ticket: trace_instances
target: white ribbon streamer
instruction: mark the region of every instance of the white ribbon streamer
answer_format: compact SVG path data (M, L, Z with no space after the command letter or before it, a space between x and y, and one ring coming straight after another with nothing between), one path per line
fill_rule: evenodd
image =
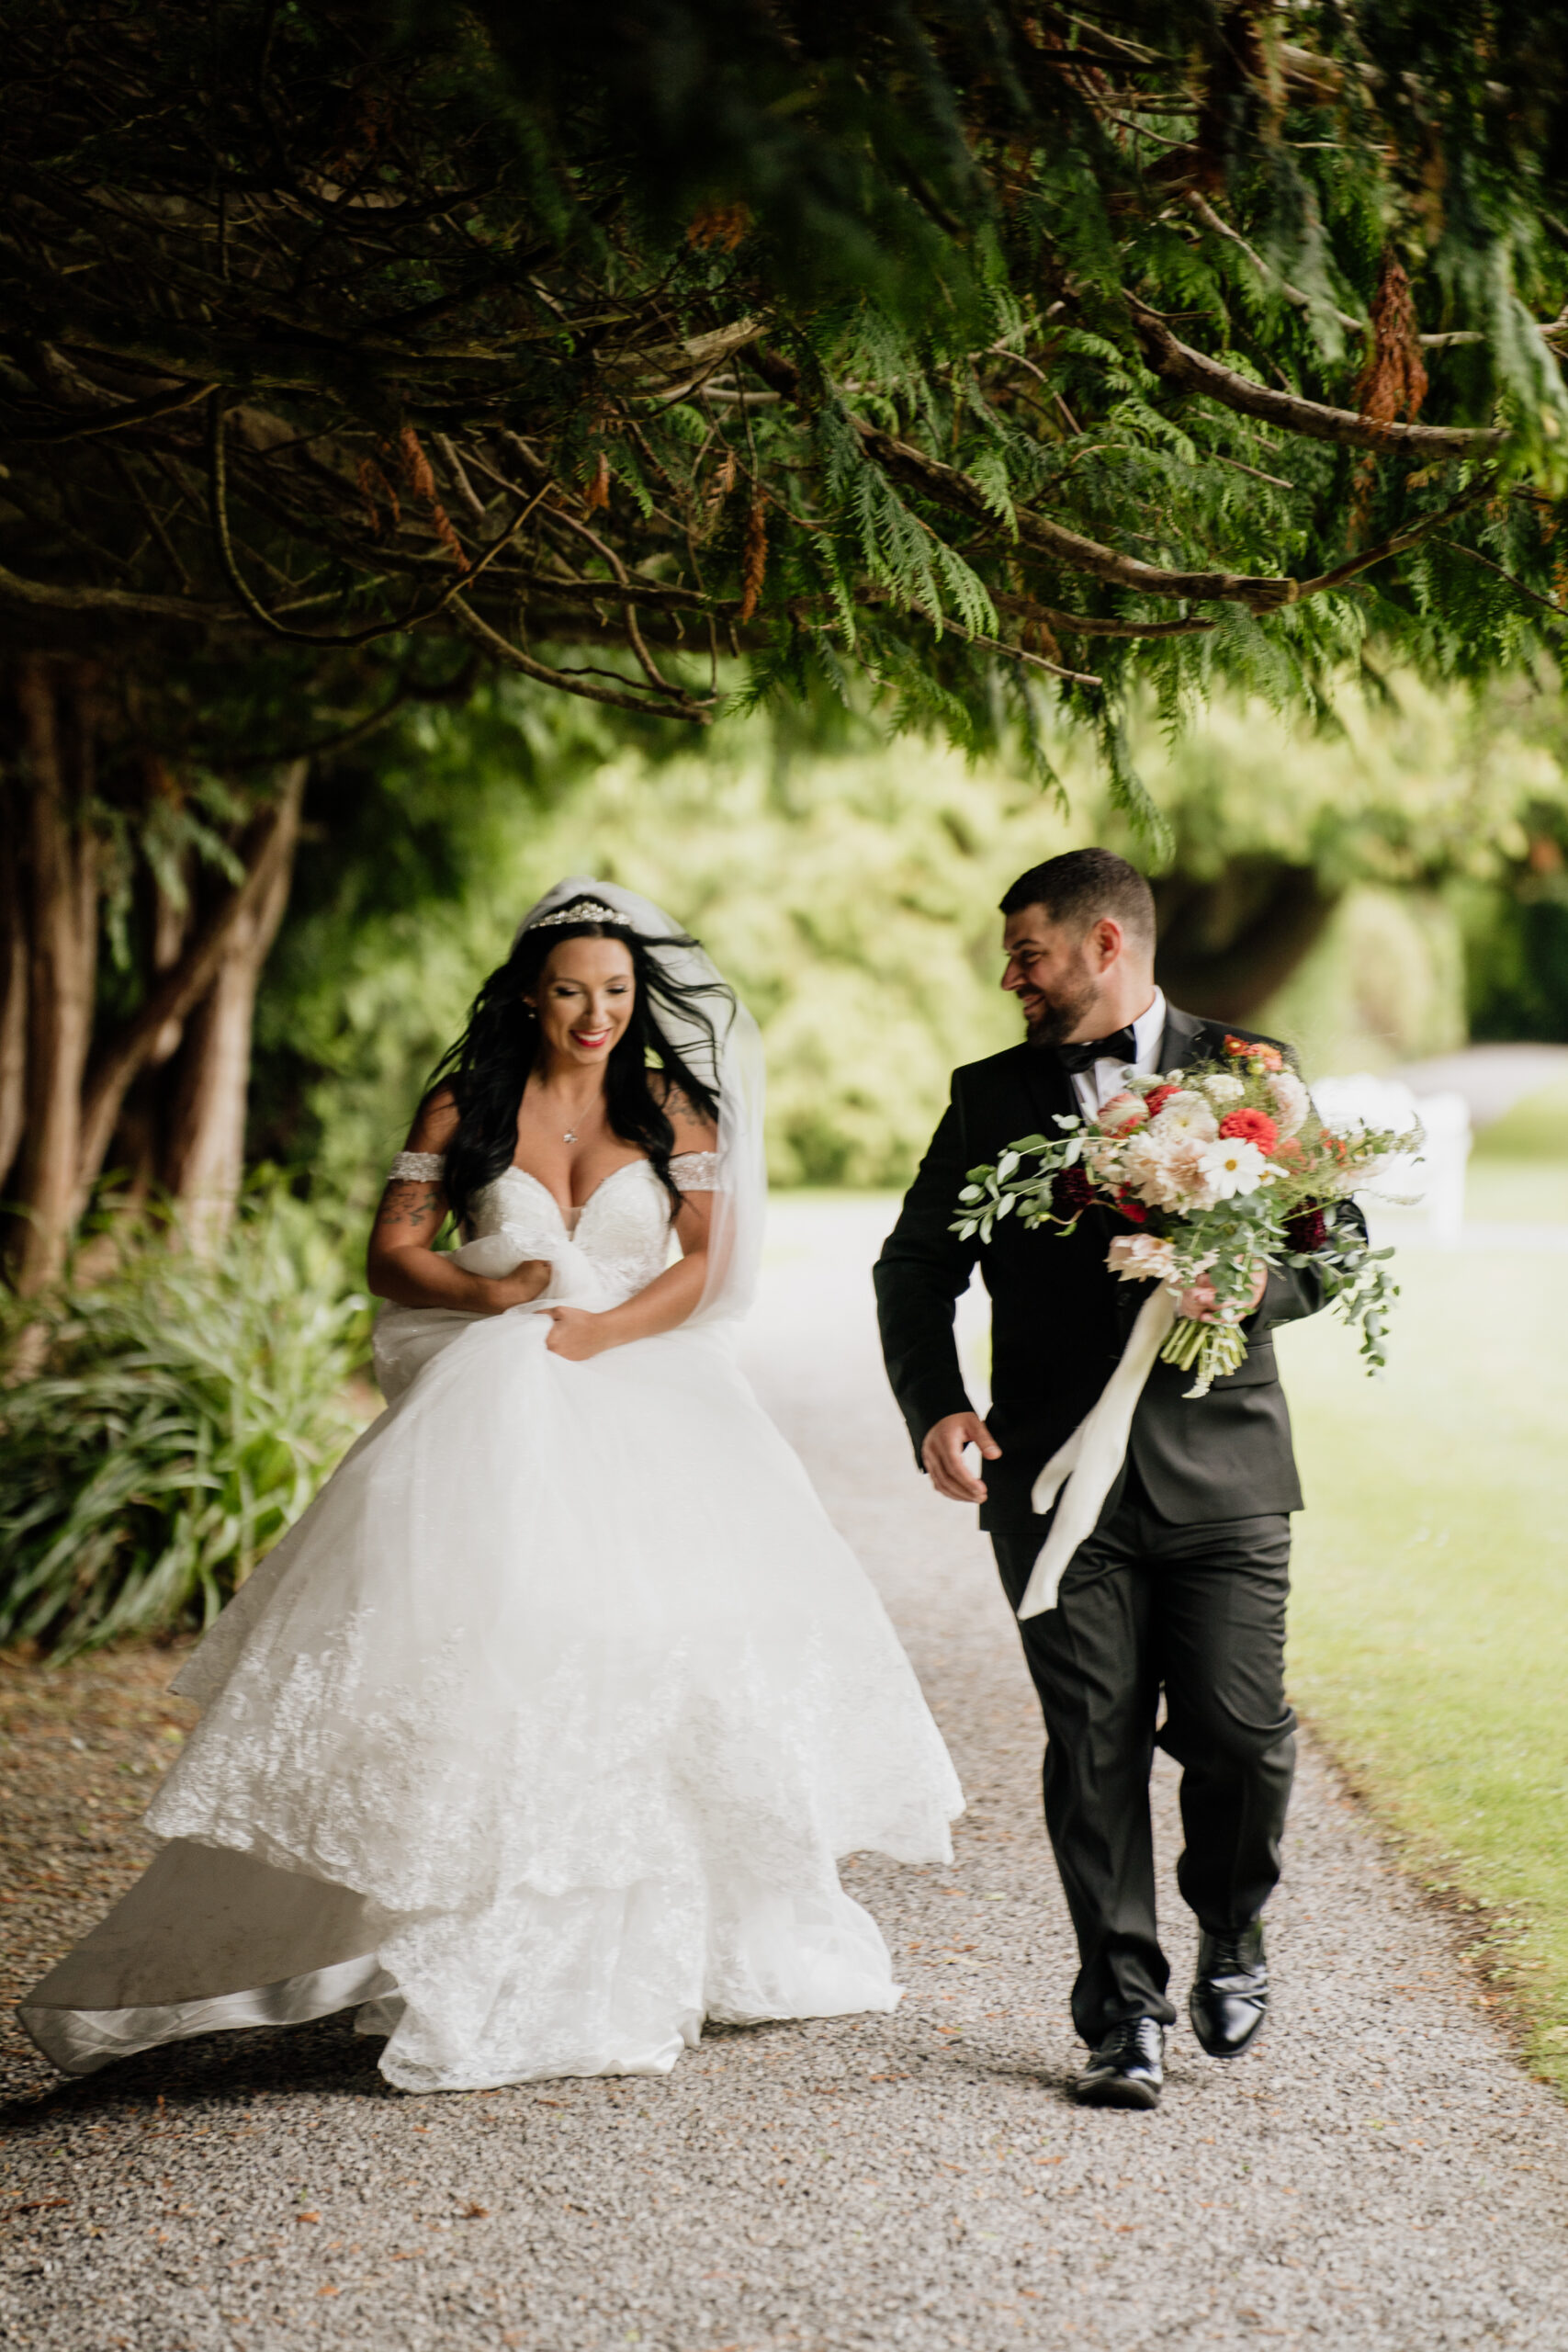
M1142 1306L1120 1361L1095 1406L1042 1470L1032 1490L1032 1510L1043 1515L1061 1492L1061 1501L1045 1544L1036 1562L1016 1614L1021 1620L1054 1609L1062 1576L1077 1549L1096 1527L1105 1499L1125 1457L1133 1415L1156 1357L1176 1319L1177 1298L1162 1283Z

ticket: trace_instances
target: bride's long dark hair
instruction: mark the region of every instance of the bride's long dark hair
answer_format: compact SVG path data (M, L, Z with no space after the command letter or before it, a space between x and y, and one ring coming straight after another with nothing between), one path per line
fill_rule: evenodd
M507 962L489 975L473 1001L465 1031L437 1064L430 1086L448 1085L459 1112L458 1125L446 1149L444 1185L451 1214L461 1226L474 1196L515 1160L518 1111L541 1042L537 1015L525 998L536 993L546 962L555 947L575 938L617 939L628 949L636 989L630 1020L608 1058L605 1075L606 1113L615 1135L646 1152L676 1208L681 1198L669 1171L675 1134L660 1099L674 1086L707 1118L717 1121L716 1094L671 1044L660 1013L694 1026L713 1051L705 1057L717 1069L716 1023L706 999L729 1008L734 1001L720 983L689 984L674 979L650 950L694 946L682 934L654 940L620 922L574 918L533 926L521 934Z

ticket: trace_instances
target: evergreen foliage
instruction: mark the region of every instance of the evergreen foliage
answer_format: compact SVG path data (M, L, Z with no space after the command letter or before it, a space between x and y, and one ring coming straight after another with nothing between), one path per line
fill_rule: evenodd
M754 697L868 673L898 718L981 745L1014 723L1045 768L1037 689L1057 693L1097 733L1118 798L1153 822L1128 754L1123 710L1143 680L1170 725L1218 680L1309 709L1374 640L1429 673L1478 676L1557 641L1556 503L1568 459L1568 407L1558 357L1568 326L1568 81L1558 10L1402 0L1276 7L1262 0L1124 0L1068 9L1010 0L875 0L869 6L479 0L461 10L409 0L16 0L0 71L0 270L11 327L0 345L0 594L34 642L199 644L219 657L265 643L312 666L449 632L485 660L592 700L702 720L720 703L719 653L743 651Z

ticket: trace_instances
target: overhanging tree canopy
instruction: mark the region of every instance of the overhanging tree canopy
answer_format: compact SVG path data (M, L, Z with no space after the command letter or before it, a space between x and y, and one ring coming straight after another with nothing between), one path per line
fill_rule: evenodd
M1431 674L1478 675L1554 645L1566 611L1555 534L1568 455L1568 92L1556 10L1467 0L1342 0L1337 7L1171 0L1077 5L575 0L13 0L0 68L0 594L12 654L0 730L13 851L0 861L0 1168L20 1134L29 1280L52 1268L126 1097L190 1015L207 1041L184 1092L209 1085L227 971L243 1028L298 819L299 761L486 664L614 708L702 723L740 671L753 696L868 676L906 721L936 721L968 743L1032 726L1044 690L1096 726L1123 803L1156 825L1122 750L1122 710L1143 678L1171 717L1218 680L1310 706L1374 642ZM96 947L130 843L142 862L141 952L107 989ZM223 1152L231 1171L244 1062L229 1051Z
M1369 0L1324 8L1176 0L1056 9L1010 1L738 7L728 0L406 7L383 0L23 0L9 12L4 76L1 597L50 640L171 629L237 648L265 639L307 657L437 630L566 692L701 720L717 706L716 657L739 647L760 690L856 662L964 735L995 725L998 685L1054 681L1116 741L1115 711L1135 671L1174 702L1221 674L1306 698L1374 632L1430 669L1473 672L1516 657L1558 626L1554 500L1568 437L1558 345L1568 334L1568 125L1559 17L1549 8Z

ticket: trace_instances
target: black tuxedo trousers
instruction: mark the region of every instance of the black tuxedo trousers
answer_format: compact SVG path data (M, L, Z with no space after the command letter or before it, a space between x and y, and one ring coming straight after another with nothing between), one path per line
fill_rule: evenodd
M1134 1419L1126 1465L1090 1538L1073 1555L1055 1610L1019 1623L1024 1653L1045 1716L1045 1819L1080 1946L1074 2022L1089 2043L1132 2016L1173 2019L1156 1927L1148 1781L1156 1739L1182 1767L1180 1893L1207 1929L1239 1928L1258 1915L1276 1882L1293 1765L1293 1721L1282 1692L1290 1512L1301 1505L1286 1405L1273 1362L1272 1326L1316 1311L1322 1290L1309 1269L1275 1273L1248 1327L1247 1358L1201 1400L1184 1396L1190 1376L1156 1364ZM955 1073L952 1102L875 1268L885 1359L917 1453L934 1421L970 1406L954 1342L953 1308L977 1261L992 1300L992 1404L987 1421L1003 1456L984 1467L988 1494L981 1515L1015 1610L1051 1521L1033 1514L1029 1494L1040 1468L1089 1411L1118 1360L1145 1289L1115 1282L1103 1264L1112 1226L1093 1211L1071 1238L1001 1224L991 1245L958 1241L949 1228L966 1170L1079 1105L1054 1055L1022 1046ZM1220 1056L1225 1033L1171 1009L1159 1057L1162 1070Z
M1294 1719L1284 1700L1282 1671L1291 1528L1285 1514L1178 1525L1153 1510L1134 1472L1113 1511L1072 1559L1054 1610L1019 1622L1024 1653L1048 1728L1043 1776L1046 1824L1074 1926L1081 1963L1071 1999L1075 2027L1091 2046L1122 2019L1147 2016L1172 2023L1168 1965L1158 1940L1148 1783L1156 1742L1181 1765L1180 1804L1185 1844L1176 1872L1181 1894L1205 1929L1241 1928L1258 1915L1277 1882L1294 1761ZM1002 1582L1016 1610L1043 1541L1043 1531L992 1533ZM1166 1716L1156 1731L1162 1689Z

